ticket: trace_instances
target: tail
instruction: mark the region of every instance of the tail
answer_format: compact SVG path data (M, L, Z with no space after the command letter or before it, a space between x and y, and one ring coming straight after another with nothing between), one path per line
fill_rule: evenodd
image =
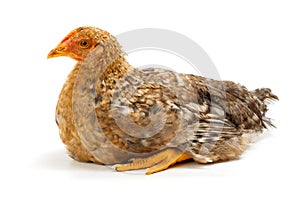
M276 95L272 93L271 89L267 88L260 88L253 91L252 90L253 95L257 97L262 103L262 110L263 122L272 127L275 127L275 125L273 125L270 118L265 117L265 113L268 111L267 105L276 100L280 100L279 99Z
M258 99L265 103L269 104L271 102L275 100L279 100L278 97L271 92L271 89L267 88L259 88L261 89L257 89L253 91L253 93L257 98L258 96Z

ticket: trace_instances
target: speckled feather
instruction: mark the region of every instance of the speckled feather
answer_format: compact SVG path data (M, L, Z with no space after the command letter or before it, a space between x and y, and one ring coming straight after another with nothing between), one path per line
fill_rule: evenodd
M168 147L177 147L192 156L194 160L200 163L223 161L237 158L246 148L252 137L268 126L273 124L265 116L268 101L279 99L266 88L250 91L245 87L230 81L218 81L194 75L182 74L167 70L155 68L139 69L130 66L126 60L116 39L107 32L96 28L84 27L79 30L79 36L98 41L104 49L105 56L99 55L101 59L108 58L116 52L120 52L118 57L111 62L98 78L95 89L94 106L99 125L108 141L121 150L136 153L149 153ZM84 142L76 127L73 114L74 86L78 71L82 65L91 62L87 59L83 61L79 61L68 77L59 97L56 112L56 120L60 130L61 138L73 158L81 161L103 163L100 155L90 151L89 143ZM117 155L112 151L106 155L111 157L110 164L123 162L131 158ZM104 144L98 142L99 148ZM82 82L87 80L78 80Z

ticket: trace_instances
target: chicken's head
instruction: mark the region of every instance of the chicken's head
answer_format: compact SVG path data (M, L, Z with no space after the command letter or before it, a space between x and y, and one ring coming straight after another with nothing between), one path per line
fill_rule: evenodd
M86 26L88 27L80 27L70 32L57 46L57 47L50 51L48 55L48 58L52 58L62 56L67 56L72 58L78 61L80 61L84 60L89 53L99 44L103 41L108 39L108 38L112 37L109 33L105 31L95 27L90 27Z

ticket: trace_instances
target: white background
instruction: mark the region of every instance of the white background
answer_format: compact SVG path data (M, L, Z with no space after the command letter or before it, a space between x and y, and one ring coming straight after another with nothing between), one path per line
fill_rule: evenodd
M300 6L296 0L272 1L256 0L248 1L161 1L82 1L15 1L1 1L0 42L0 83L1 91L0 116L1 130L0 151L1 155L0 176L0 199L115 199L157 199L178 197L178 199L257 199L263 198L299 199L299 140L299 76L297 70L300 66ZM70 30L83 25L93 25L109 31L115 35L134 29L143 28L163 28L179 32L197 42L211 57L223 79L239 82L251 89L259 87L271 87L281 100L271 106L269 114L275 121L277 128L266 132L256 143L252 145L239 160L206 166L190 163L178 165L166 171L149 176L143 175L143 171L127 173L118 173L107 167L76 162L68 158L58 135L58 130L54 121L54 112L58 95L66 77L75 62L67 58L45 59L48 53Z

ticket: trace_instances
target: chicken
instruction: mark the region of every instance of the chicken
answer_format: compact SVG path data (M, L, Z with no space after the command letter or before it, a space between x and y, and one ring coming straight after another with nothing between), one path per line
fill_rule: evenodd
M218 81L194 75L178 73L169 70L156 68L139 69L132 66L125 60L125 55L115 37L105 31L95 27L80 27L70 32L48 55L48 59L60 56L68 56L78 61L68 77L59 96L56 111L56 121L60 131L60 136L71 157L78 161L112 165L118 171L122 171L147 168L146 174L150 174L164 170L178 162L191 159L199 163L210 163L235 159L239 157L245 150L252 138L269 126L273 126L269 118L265 116L267 105L270 101L279 99L267 87L250 91L245 87L230 81Z

